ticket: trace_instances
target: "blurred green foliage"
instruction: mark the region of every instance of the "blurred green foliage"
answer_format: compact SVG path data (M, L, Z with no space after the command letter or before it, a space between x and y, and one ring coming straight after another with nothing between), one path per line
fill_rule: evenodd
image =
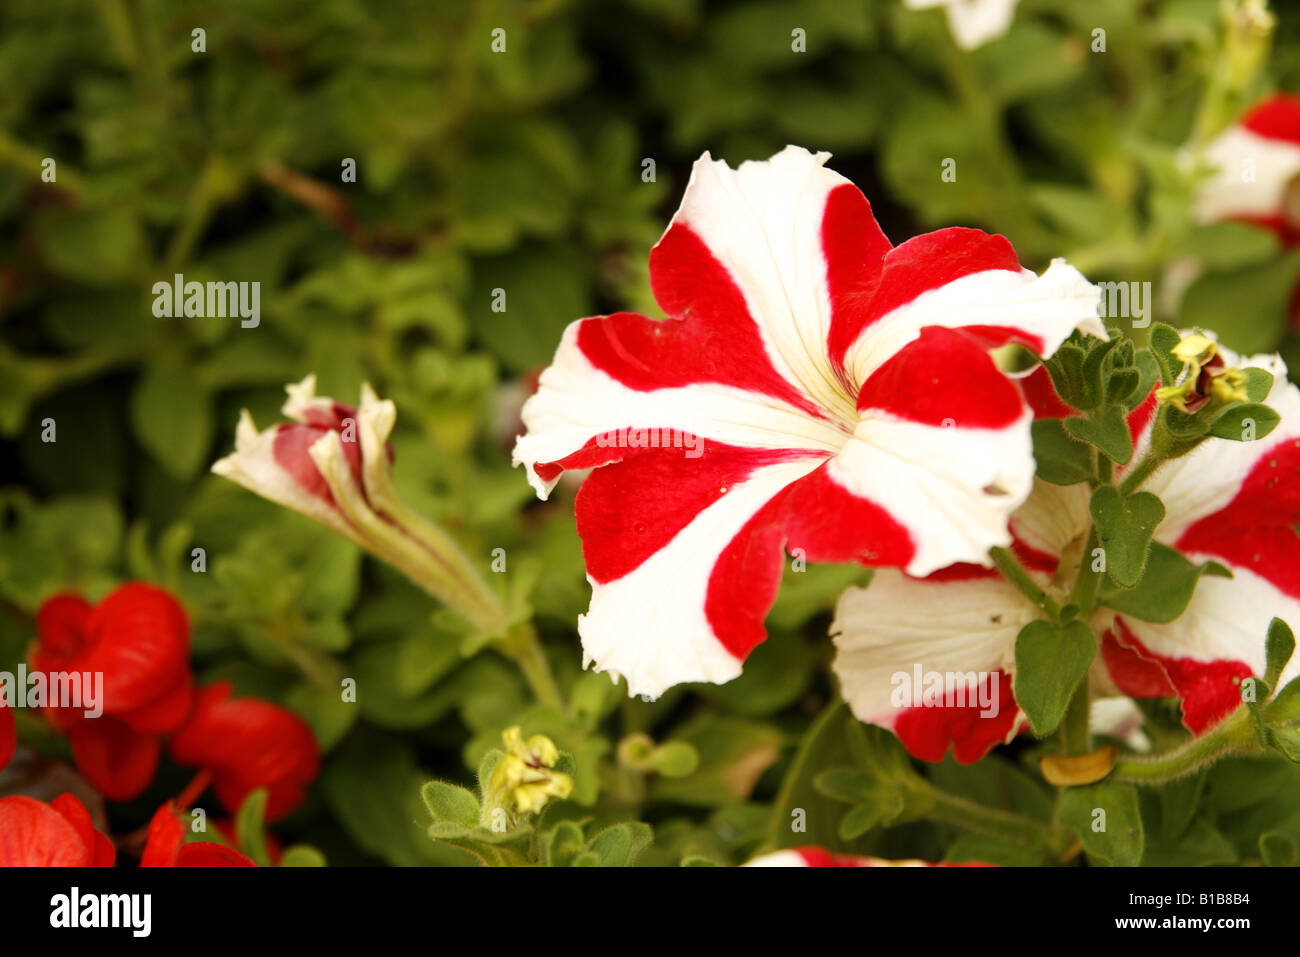
M913 823L843 841L835 804L811 787L812 773L845 757L829 717L827 610L858 569L817 568L787 578L765 643L733 685L676 688L654 704L628 699L604 677L582 674L574 623L588 599L569 491L540 506L508 457L525 377L547 363L568 321L621 308L656 314L645 262L703 149L731 162L766 157L788 142L835 152L833 167L860 184L895 242L935 225L973 225L1008 234L1031 269L1064 254L1095 280L1160 281L1170 261L1193 254L1208 264L1197 294L1163 318L1208 324L1247 351L1278 347L1285 327L1284 301L1300 267L1265 235L1190 225L1186 183L1174 173L1217 55L1217 0L1022 0L1011 34L969 54L955 49L939 12L914 13L893 0L437 0L7 0L0 10L0 602L0 667L20 659L41 600L62 589L97 597L128 576L174 588L192 611L196 668L291 706L311 723L327 756L310 800L281 829L322 848L331 862L467 863L464 851L428 840L420 787L432 776L466 783L509 724L552 736L575 762L574 805L599 822L648 820L657 834L640 863L740 862L762 844L818 843L903 857L1015 857L941 824ZM535 573L531 602L571 713L539 708L513 665L490 651L467 657L431 599L345 542L205 471L230 446L241 407L263 425L277 420L283 384L315 371L323 393L351 402L366 379L399 406L395 476L408 502L449 526L487 571L491 548L506 549L509 577ZM154 318L150 286L178 272L189 280L260 281L262 321ZM1216 798L1196 820L1167 816L1166 842L1192 829L1225 861L1259 859L1249 807L1225 764L1204 784ZM1037 783L1004 757L970 768L940 764L933 776L952 791L1032 814L1046 806ZM699 764L680 777L633 772L614 759L617 740L636 731L694 747ZM1300 21L1283 15L1271 67L1251 91L1300 86ZM137 827L175 786L166 773L144 800L112 810L116 829ZM1300 820L1289 804L1271 853L1300 840ZM338 701L340 677L358 680L357 705ZM810 812L808 833L785 826L794 807ZM1270 763L1242 771L1254 775L1297 775ZM957 160L957 182L939 181L943 159ZM807 31L807 53L791 51L794 27ZM207 572L191 571L193 548L206 550ZM1090 50L1095 28L1107 30L1106 53ZM41 441L44 420L57 424L57 442ZM345 159L356 160L356 183L342 181ZM505 29L505 52L492 52L494 29ZM54 182L41 179L46 156L56 161ZM194 28L205 30L205 52L192 50Z

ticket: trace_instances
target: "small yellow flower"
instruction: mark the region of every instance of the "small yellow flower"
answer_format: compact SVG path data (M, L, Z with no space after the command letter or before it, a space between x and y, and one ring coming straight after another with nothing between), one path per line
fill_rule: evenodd
M551 797L566 798L572 791L572 779L566 774L552 769L559 759L559 750L552 740L543 735L534 735L525 742L519 726L514 726L502 732L506 752L495 767L489 781L489 807L503 806L510 811L526 814L539 812Z
M1209 360L1217 350L1217 344L1208 337L1200 333L1192 333L1182 339L1172 351L1174 356L1184 363L1190 363L1195 367L1193 372L1199 371L1200 365Z
M1248 401L1246 388L1247 378L1242 370L1227 367L1214 340L1197 331L1186 336L1172 350L1172 355L1186 366L1176 384L1164 386L1156 391L1157 401L1174 407L1183 413L1194 414L1211 402L1216 409L1231 403Z
M1223 404L1248 401L1248 395L1246 390L1247 376L1242 370L1231 368L1211 378L1211 397Z

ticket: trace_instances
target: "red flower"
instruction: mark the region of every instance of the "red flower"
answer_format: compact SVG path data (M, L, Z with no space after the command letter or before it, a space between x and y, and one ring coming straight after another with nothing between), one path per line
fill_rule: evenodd
M102 715L88 718L82 708L67 707L46 709L52 723L68 735L78 769L107 799L128 800L140 794L154 777L161 749L160 736L175 729L187 717L193 696L193 684L188 662L188 621L181 605L164 590L135 581L117 588L93 608L80 595L60 594L46 601L37 614L38 641L30 656L32 669L43 672L73 672L102 676Z
M256 865L250 858L231 847L215 842L199 842L183 843L183 827L174 804L169 802L158 809L150 823L146 845L140 861L142 867L252 867Z
M319 766L319 750L311 730L303 720L278 705L256 698L231 699L231 683L221 681L199 691L192 716L170 740L170 754L178 764L202 768L212 775L219 800L229 811L236 812L248 794L258 788L268 788L267 821L283 818L303 801L306 787L316 776Z
M12 796L0 798L0 866L45 866L110 867L114 863L115 849L107 837L95 830L88 811L76 797L65 793L49 804L26 796Z
M6 705L2 698L0 698L0 770L4 769L12 758L17 744L14 718L11 711Z

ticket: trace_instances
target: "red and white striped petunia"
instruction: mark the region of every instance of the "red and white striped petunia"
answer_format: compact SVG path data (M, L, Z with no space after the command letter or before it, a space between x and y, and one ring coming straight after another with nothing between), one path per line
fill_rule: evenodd
M945 867L988 866L981 863L971 862L960 863L930 862L917 859L904 859L894 860L867 856L831 853L822 847L809 846L776 851L754 858L742 865L746 867Z
M1241 704L1240 679L1265 673L1264 638L1273 616L1300 626L1300 435L1300 390L1287 381L1285 366L1276 355L1241 359L1219 346L1228 365L1262 367L1275 377L1267 402L1283 419L1266 438L1248 443L1211 438L1190 454L1162 465L1143 486L1163 500L1167 511L1154 540L1178 549L1194 561L1218 561L1233 571L1233 578L1203 577L1184 613L1174 622L1157 625L1101 608L1090 622L1103 641L1090 679L1097 694L1180 698L1185 726L1200 735ZM859 719L892 729L916 758L940 761L951 746L958 762L971 763L1022 728L1013 692L1015 636L1038 612L1022 593L991 570L968 565L949 568L920 580L891 570L878 571L867 589L851 588L840 599L832 629L838 649L834 667L846 699ZM1033 494L1011 519L1015 550L1026 569L1046 589L1063 599L1084 556L1090 491L1086 483L1063 487L1036 480ZM1040 368L1024 384L1040 416L1067 415ZM1145 452L1154 419L1154 393L1130 414L1137 462ZM915 691L918 672L923 683L938 674L956 692L931 701L900 695L899 690ZM1283 675L1284 682L1300 672L1300 660L1294 660Z
M1277 94L1258 104L1214 140L1206 149L1205 161L1216 170L1199 187L1195 210L1197 218L1204 222L1239 221L1255 223L1274 231L1286 245L1300 244L1300 95Z
M668 320L621 313L572 322L522 414L526 430L513 451L540 497L546 498L564 470L595 468L577 495L577 522L594 596L579 626L586 658L599 670L626 677L631 693L653 696L680 682L733 680L750 650L764 639L763 621L778 589L784 547L805 560L902 567L919 576L957 562L986 562L989 547L1009 543L1008 517L1030 492L1034 467L1028 427L1032 417L1016 384L998 370L987 350L1014 341L1047 356L1077 327L1103 336L1095 288L1061 260L1040 276L1022 268L1008 240L973 229L946 228L891 247L860 190L823 165L830 155L789 147L766 162L746 162L734 170L706 154L695 164L680 208L650 256L651 287Z

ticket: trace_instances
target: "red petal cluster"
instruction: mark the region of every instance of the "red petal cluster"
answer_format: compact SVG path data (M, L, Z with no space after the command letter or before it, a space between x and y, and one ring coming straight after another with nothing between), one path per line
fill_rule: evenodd
M0 797L0 866L45 866L108 867L113 865L116 851L108 838L94 828L89 812L79 800L70 794L63 794L49 803L25 796Z
M78 595L60 594L44 602L37 615L38 640L29 657L32 669L46 673L69 672L103 675L103 715L89 719L80 708L47 708L51 723L68 735L78 769L96 789L111 800L128 800L140 795L153 779L161 751L161 736L175 730L189 714L193 696L193 679L189 666L189 624L182 606L165 590L135 581L119 587L93 607Z
M266 818L269 822L282 818L300 804L319 767L319 749L308 725L294 714L274 704L255 698L231 699L232 688L228 682L218 682L199 691L190 720L170 738L169 752L176 763L210 772L219 799L226 808L235 812L252 789L265 788L269 790Z

